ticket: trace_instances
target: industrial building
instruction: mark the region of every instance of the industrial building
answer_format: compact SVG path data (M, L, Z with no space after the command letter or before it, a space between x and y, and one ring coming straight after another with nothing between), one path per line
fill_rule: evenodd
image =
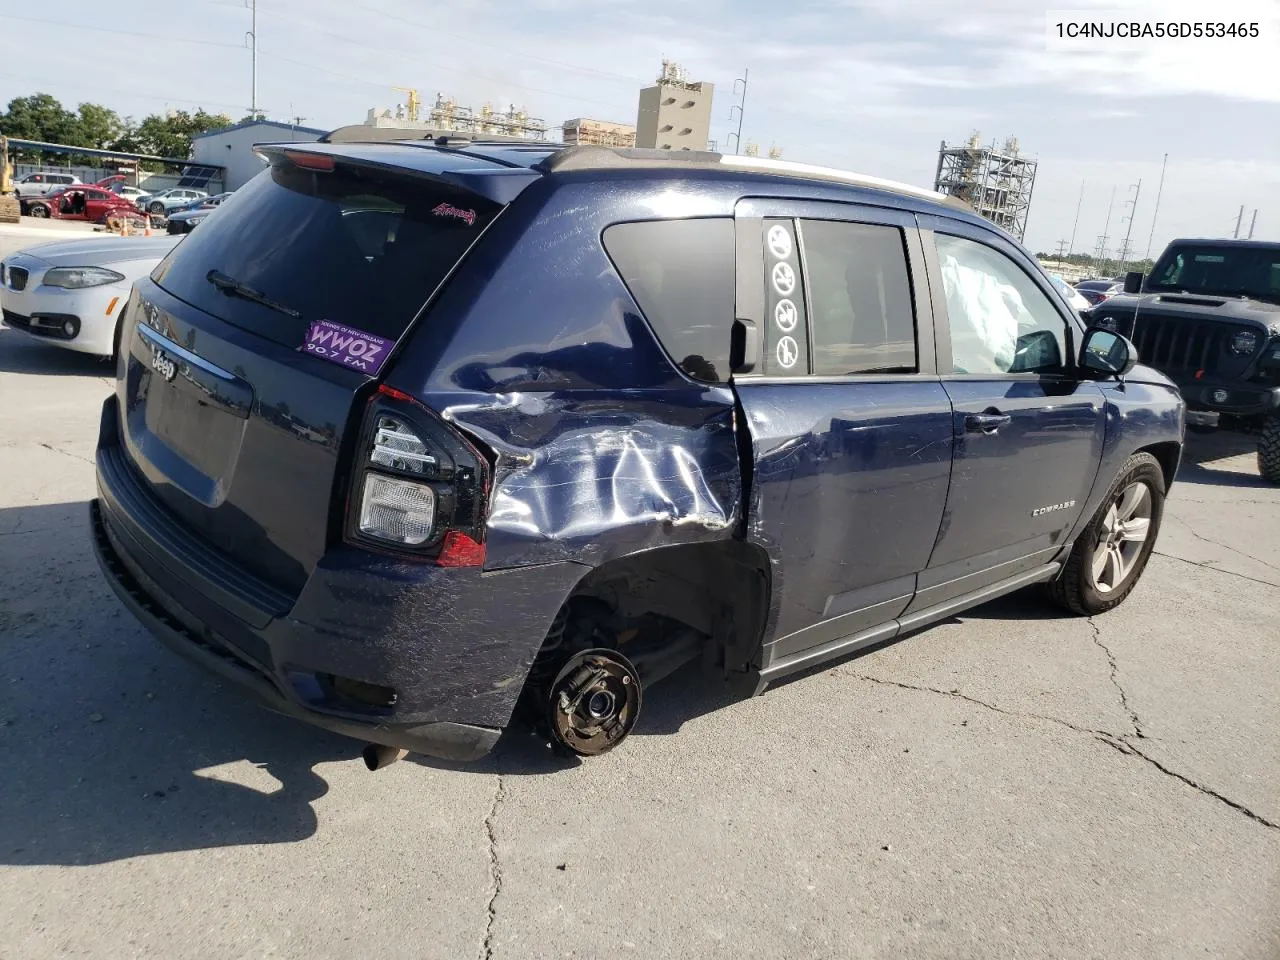
M636 147L689 150L708 150L714 86L710 83L689 81L683 67L673 62L663 59L662 72L655 85L641 90L636 127Z
M945 141L941 143L934 189L942 193L959 198L974 208L977 212L1021 241L1024 237L1038 161L1020 155L1017 139L1008 138L1001 149L997 149L994 140L990 146L980 145L980 133L974 132L963 147L949 147Z
M565 121L562 127L562 140L567 145L594 145L612 147L632 147L636 145L637 132L636 127L632 125L582 118Z
M313 142L325 135L326 131L294 124L265 120L254 120L192 136L192 159L194 163L224 169L222 188L229 191L238 189L264 169L266 163L252 151L256 144L282 142Z
M421 136L458 134L476 138L545 141L548 127L541 119L532 117L522 108L511 105L505 111L495 109L487 102L477 111L467 106L460 106L455 99L438 92L434 104L424 111L416 90L402 87L408 95L407 102L394 108L374 108L369 110L365 125L370 127L422 132Z

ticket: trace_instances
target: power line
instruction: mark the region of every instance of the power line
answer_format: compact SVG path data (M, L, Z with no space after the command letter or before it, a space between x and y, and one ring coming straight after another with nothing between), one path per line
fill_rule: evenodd
M6 14L5 20L15 20L104 33L164 41L168 43L183 43L234 49L243 49L242 45L187 37L174 37L102 26L94 24L73 23L63 21Z
M185 99L173 96L162 96L117 88L105 87L94 82L94 90L118 95L135 97L152 101L168 103L175 102L193 105L199 107L228 107L233 109L240 109L238 104L217 101ZM35 84L45 84L56 85L64 83L64 79L53 79L45 77L36 77L26 73L20 74L0 73L0 77L29 82Z

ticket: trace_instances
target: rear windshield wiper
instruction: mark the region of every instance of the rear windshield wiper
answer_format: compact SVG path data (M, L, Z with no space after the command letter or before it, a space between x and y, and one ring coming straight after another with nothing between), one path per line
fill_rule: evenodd
M263 294L245 285L228 275L216 270L211 270L205 275L208 281L224 293L251 301L295 319L300 319L302 315L299 311L271 300Z

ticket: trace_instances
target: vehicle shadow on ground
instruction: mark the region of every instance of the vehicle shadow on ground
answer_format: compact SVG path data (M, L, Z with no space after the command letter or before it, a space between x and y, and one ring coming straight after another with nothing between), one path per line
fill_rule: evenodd
M313 836L319 827L313 802L329 793L329 784L316 768L329 762L348 762L364 777L360 743L272 713L163 648L130 615L105 582L90 549L86 502L0 508L0 809L0 864L84 866L153 854L253 844L292 843ZM672 735L690 719L733 704L747 693L703 676L697 663L648 691L635 737ZM541 739L513 725L489 758L463 765L417 756L409 760L434 769L477 775L550 775L575 769L581 761L556 757Z
M70 350L41 342L22 332L0 327L0 373L16 373L38 375L92 377L113 377L115 372L112 363L106 358Z
M131 617L104 582L89 547L86 503L73 503L0 509L0 865L89 865L151 854L249 844L291 843L314 835L318 823L313 802L328 793L328 783L314 769L324 762L358 759L360 744L267 712L162 648Z
M341 760L360 769L360 743L271 713L162 648L124 609L103 579L90 552L86 503L0 508L0 785L0 865L89 865L153 854L252 844L292 843L312 837L319 827L314 805L330 788L316 767ZM706 676L696 662L648 691L634 738L676 735L690 720L731 707L750 696L753 686ZM416 756L407 761L440 771L481 775L549 776L574 770L585 761L555 756L541 738L513 725L489 757L466 765ZM1061 615L1037 596L1026 592L978 607L965 616L1028 620ZM837 664L828 664L784 680L792 684Z
M1222 430L1209 433L1187 433L1182 461L1175 482L1227 487L1273 488L1273 485L1258 475L1256 465L1257 436L1250 434ZM1243 455L1250 457L1247 468L1242 470L1241 466L1220 467L1215 462Z

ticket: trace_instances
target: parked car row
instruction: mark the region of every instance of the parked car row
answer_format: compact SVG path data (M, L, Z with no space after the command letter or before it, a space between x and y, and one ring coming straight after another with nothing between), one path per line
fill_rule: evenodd
M102 222L109 214L134 212L155 218L167 219L177 213L211 209L231 194L225 193L211 197L207 191L188 187L178 187L152 193L128 184L125 175L113 175L91 184L85 184L74 174L54 172L37 172L27 174L15 182L15 194L19 199L23 214L37 218L69 219ZM171 233L186 233L204 219L195 215L182 218Z
M209 192L191 188L173 188L153 194L146 194L137 198L136 202L139 209L155 216L165 216L171 211L183 206L208 198Z

